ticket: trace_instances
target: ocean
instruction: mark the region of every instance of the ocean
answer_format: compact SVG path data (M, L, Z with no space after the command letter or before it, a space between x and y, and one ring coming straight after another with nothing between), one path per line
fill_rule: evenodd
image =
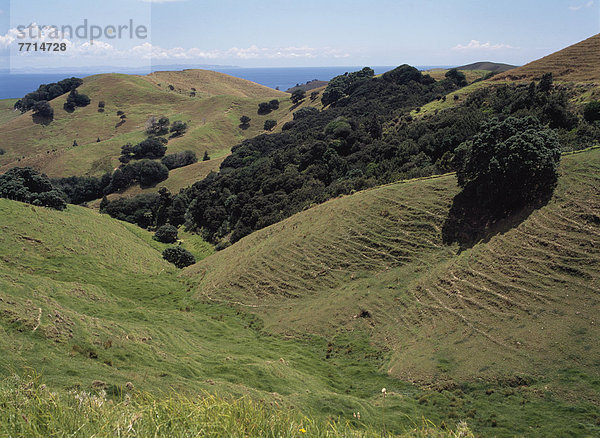
M284 91L298 84L302 84L315 79L327 81L336 76L344 73L361 69L363 67L314 67L292 68L238 68L232 67L220 68L216 67L210 69L261 84L268 87ZM19 98L32 91L36 90L40 85L55 82L68 77L84 77L95 73L86 72L58 73L54 72L46 74L14 74L0 73L0 99ZM377 66L372 67L377 75L395 68L388 66ZM431 66L417 66L421 71L436 67ZM133 74L144 74L130 70L122 72ZM161 67L156 70L163 70Z

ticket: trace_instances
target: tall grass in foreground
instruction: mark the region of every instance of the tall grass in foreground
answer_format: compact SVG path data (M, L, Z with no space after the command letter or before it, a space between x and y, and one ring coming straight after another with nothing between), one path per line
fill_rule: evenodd
M381 431L335 421L325 422L308 418L293 410L276 408L264 403L243 399L228 399L216 397L207 393L195 398L188 398L177 395L158 397L145 393L136 393L122 397L120 401L108 399L104 391L93 393L82 391L52 392L35 379L22 379L14 376L0 384L0 436L15 437L29 436L48 437L163 437L303 437L381 437ZM399 436L414 437L473 437L465 424L459 425L456 432L439 430L424 421L424 425Z

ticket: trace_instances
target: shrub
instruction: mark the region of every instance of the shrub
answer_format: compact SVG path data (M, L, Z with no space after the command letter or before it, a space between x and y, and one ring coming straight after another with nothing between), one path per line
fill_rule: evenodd
M178 236L178 232L177 228L169 224L167 224L158 228L153 238L158 241L164 243L176 243Z
M172 154L167 155L162 158L161 162L170 170L178 168L183 167L196 163L198 160L194 151L187 151L179 152Z
M162 137L150 137L134 146L130 144L124 145L121 150L121 157L118 159L123 163L127 163L132 160L147 159L158 159L164 157L167 149L166 145L168 141Z
M258 104L258 109L257 113L260 115L262 115L270 113L272 110L269 102L263 102Z
M600 121L600 101L591 101L585 106L584 111L584 116L585 120L591 123L596 121Z
M188 126L187 123L178 120L173 122L169 131L172 135L171 136L172 138L177 137L184 135L187 130Z
M452 82L458 87L463 87L467 85L468 84L466 78L466 76L461 72L456 69L450 69L445 75L446 79L450 80Z
M311 107L305 107L293 113L293 120L297 120L310 116L317 114L319 114L319 110L317 108Z
M245 115L244 115L240 117L240 128L241 126L244 130L245 129L250 126L250 124L251 118Z
M269 100L269 105L270 109L274 111L275 110L279 109L280 104L278 99L274 99L270 101Z
M77 107L82 107L86 106L90 104L90 99L86 94L81 94L74 88L69 94L63 108L67 111L73 111Z
M145 130L148 135L157 135L155 136L167 134L169 131L170 120L167 117L163 116L159 118L153 116L148 119Z
M182 269L195 263L195 257L188 251L178 246L179 247L171 247L164 250L162 254L163 258L169 262L173 264L178 268Z
M271 131L276 125L277 127L277 122L274 120L266 120L264 124L264 130L267 131Z
M208 151L205 151L203 157L203 161L209 161L210 159L210 155L209 157Z
M291 98L292 103L296 104L300 102L305 99L306 95L306 93L303 89L299 88L298 88L292 93Z
M33 115L50 121L53 120L54 111L50 104L46 101L38 101L33 106Z
M5 153L4 149L0 148L0 156L5 154Z
M23 168L13 168L9 170L4 174L0 176L0 198L4 198L36 205L48 207L63 211L66 207L65 194L55 188L46 175L40 173L29 167Z

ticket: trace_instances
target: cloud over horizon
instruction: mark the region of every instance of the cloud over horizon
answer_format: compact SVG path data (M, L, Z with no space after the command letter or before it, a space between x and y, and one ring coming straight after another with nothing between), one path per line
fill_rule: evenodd
M471 51L482 50L480 51L489 50L497 50L516 49L512 46L507 44L492 44L490 41L483 43L477 40L471 40L468 44L464 45L463 44L459 44L453 47L452 50L459 51Z

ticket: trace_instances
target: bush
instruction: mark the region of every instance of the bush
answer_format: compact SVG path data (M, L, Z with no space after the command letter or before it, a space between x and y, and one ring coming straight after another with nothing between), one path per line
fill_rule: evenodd
M467 85L468 83L464 74L456 69L450 69L445 75L446 79L447 79L454 83L457 87L463 87Z
M169 132L169 128L170 122L168 118L163 116L159 118L152 116L154 117L150 117L146 123L146 133L149 135L153 135L157 136L166 134Z
M262 115L270 113L272 110L269 102L261 102L263 103L259 103L257 113L260 115Z
M584 116L585 120L591 123L596 121L600 121L600 101L591 101L585 106L584 111Z
M267 131L271 131L276 125L277 127L277 122L274 120L266 120L264 124L264 130Z
M162 158L161 162L170 170L187 166L196 163L198 160L194 151L187 151L179 152L172 154L167 155Z
M86 106L90 104L90 99L86 94L81 94L74 88L69 94L66 101L64 105L64 109L69 112L74 110L77 107L82 107Z
M164 157L167 149L166 145L168 141L162 137L150 137L134 146L128 144L123 146L121 152L121 157L118 159L123 163L127 163L132 160L147 159L158 159Z
M171 136L172 138L177 137L184 135L187 130L188 126L187 123L178 120L173 122L169 131L172 135Z
M311 107L305 107L293 113L293 120L297 120L310 116L317 114L319 114L319 110L317 108Z
M0 156L5 154L5 150L1 148L0 149Z
M154 239L160 242L165 243L176 243L178 236L178 232L177 228L169 224L167 224L162 226L155 232Z
M269 100L269 105L270 109L274 111L275 110L279 109L280 104L278 99L274 99L270 101Z
M210 159L210 155L209 157L208 151L205 151L203 157L203 161L209 161Z
M244 130L245 129L250 126L250 124L251 118L245 115L244 115L240 117L240 128L241 126Z
M292 103L296 104L300 102L305 99L306 95L306 93L303 89L299 88L298 88L292 93L291 98Z
M38 101L33 106L33 116L37 116L37 117L51 121L54 115L54 111L50 104L46 101Z
M173 264L178 268L182 269L195 263L195 257L188 251L183 248L179 247L171 247L164 250L162 254L163 258L169 262Z
M24 168L13 168L9 170L4 174L0 176L0 198L5 198L35 205L44 206L63 211L66 207L65 194L54 187L46 175L40 173L29 167Z

